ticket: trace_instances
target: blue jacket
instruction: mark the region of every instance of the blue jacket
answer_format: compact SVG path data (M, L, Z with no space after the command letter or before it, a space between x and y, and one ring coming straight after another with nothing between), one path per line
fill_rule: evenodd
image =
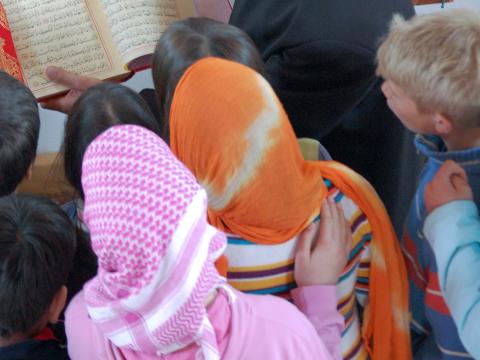
M422 172L418 188L408 214L406 227L402 242L409 274L410 296L410 308L412 315L413 344L415 357L425 359L464 359L469 357L461 341L454 320L451 315L440 288L437 272L437 266L433 252L423 233L423 227L426 215L424 200L424 192L425 186L436 173L445 160L452 159L465 169L474 193L476 203L480 203L480 148L474 148L462 151L447 151L441 139L433 136L417 136L415 144L420 153L426 157L427 161Z
M426 219L423 231L432 247L436 261L441 290L457 326L461 341L470 354L476 359L480 359L480 220L477 207L472 201L454 201L436 209Z

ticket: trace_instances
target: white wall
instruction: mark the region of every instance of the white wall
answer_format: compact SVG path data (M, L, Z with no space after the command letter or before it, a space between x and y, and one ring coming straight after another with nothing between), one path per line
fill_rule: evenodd
M41 109L40 112L41 122L41 126L38 152L45 152L58 151L62 142L63 132L65 121L65 115L52 111ZM153 88L150 69L145 71L138 73L131 79L124 84L138 91L144 88ZM454 0L454 3L446 3L445 8L469 8L477 10L480 10L480 0ZM416 6L416 10L418 14L422 14L441 10L441 7L438 3L433 5L428 5Z

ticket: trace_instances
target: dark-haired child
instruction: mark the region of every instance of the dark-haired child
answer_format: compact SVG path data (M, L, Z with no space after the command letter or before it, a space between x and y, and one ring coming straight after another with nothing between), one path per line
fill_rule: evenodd
M30 90L23 84L6 73L0 71L0 197L12 194L23 179L31 176L32 165L35 160L40 128L40 122L37 102ZM77 231L77 247L72 249L76 253L73 260L72 272L67 273L68 295L67 301L78 292L86 281L96 274L96 259L92 251L88 237L80 231ZM55 328L55 334L64 340L63 328L60 326Z
M227 59L248 66L263 75L264 65L257 47L245 32L236 27L206 18L188 18L171 24L162 35L156 47L153 57L152 70L153 80L155 87L156 97L164 132L164 140L168 142L168 120L171 100L177 84L186 69L195 62L206 57L217 57ZM144 89L141 95L147 94Z
M157 121L150 111L148 106L136 92L124 86L112 83L101 83L88 89L76 102L67 120L65 128L63 151L65 176L70 184L74 189L78 198L64 205L64 210L77 227L80 238L78 251L76 271L77 278L72 285L72 293L78 292L86 281L96 274L96 257L92 251L90 246L88 231L83 222L82 218L84 194L81 184L81 166L84 153L88 145L101 133L112 126L120 124L133 124L142 126L159 135L160 131Z
M30 176L31 167L35 158L39 134L40 123L38 109L36 101L33 95L29 89L19 81L3 71L0 71L0 196L4 196L13 193L24 178Z
M83 200L83 192L81 184L81 167L84 153L88 145L100 134L112 126L122 124L129 124L142 126L159 135L160 135L160 127L145 101L134 91L124 86L112 83L101 83L90 88L78 99L68 117L65 128L63 149L64 153L64 159L65 175L68 181L77 192L78 196Z
M47 199L25 195L11 195L0 199L0 359L45 360L68 359L66 352L46 325L57 321L65 305L67 294L66 282L75 253L76 241L74 228L66 215L59 206Z

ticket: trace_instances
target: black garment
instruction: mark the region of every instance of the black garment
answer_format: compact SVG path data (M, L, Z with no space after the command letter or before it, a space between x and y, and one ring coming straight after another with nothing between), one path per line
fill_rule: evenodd
M159 108L157 104L155 90L153 89L143 89L139 93L148 105L155 117L158 121L160 125L160 128L163 129L164 125L162 121L162 116Z
M399 13L407 18L415 14L410 0L263 0L259 1L236 0L230 22L248 33L259 48L266 65L267 76L285 107L297 136L315 138L322 142L335 160L341 161L366 177L377 190L384 201L398 232L401 227L416 186L416 180L420 165L413 144L413 137L389 110L380 89L381 80L375 76L375 61L377 44L388 29L388 25L394 13Z
M32 339L10 346L0 347L0 360L68 360L69 358L66 349L61 347L60 343L55 340L36 340Z
M73 265L67 280L67 287L68 291L67 298L67 305L79 291L81 291L85 283L94 277L97 273L97 257L92 248L90 236L83 226L78 213L78 201L74 200L62 205L62 208L75 226L77 243L75 255L73 261Z

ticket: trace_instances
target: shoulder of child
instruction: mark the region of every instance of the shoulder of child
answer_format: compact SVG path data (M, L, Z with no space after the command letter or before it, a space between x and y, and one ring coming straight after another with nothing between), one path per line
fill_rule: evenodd
M65 327L68 343L68 352L71 358L78 359L97 358L97 350L94 331L94 326L88 314L85 300L84 299L84 291L82 290L71 300L65 312Z
M229 344L224 357L232 356L233 359L242 353L248 355L248 359L265 359L306 358L327 359L331 358L313 326L308 320L294 305L283 299L272 296L260 296L245 294L235 291L236 300L232 306L231 332Z

